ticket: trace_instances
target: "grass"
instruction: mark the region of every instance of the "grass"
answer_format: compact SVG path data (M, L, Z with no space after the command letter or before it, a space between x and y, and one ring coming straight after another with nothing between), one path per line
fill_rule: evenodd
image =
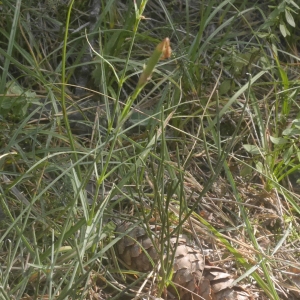
M209 1L183 2L141 0L136 2L102 1L98 16L87 20L88 3L77 1L58 1L51 9L35 0L25 3L7 0L2 3L0 58L3 64L0 83L0 134L1 272L0 299L117 299L150 298L146 291L164 297L167 285L172 285L174 251L169 238L185 233L194 244L211 253L209 259L233 275L236 283L245 285L257 299L296 299L299 294L297 279L300 267L298 261L299 229L299 137L300 133L298 96L299 76L296 27L299 21L297 3L271 1L270 6L239 1ZM130 230L118 235L118 227L122 221L143 227L152 239L159 256L161 272L143 273L125 267L114 247ZM160 227L159 232L153 231L153 226Z

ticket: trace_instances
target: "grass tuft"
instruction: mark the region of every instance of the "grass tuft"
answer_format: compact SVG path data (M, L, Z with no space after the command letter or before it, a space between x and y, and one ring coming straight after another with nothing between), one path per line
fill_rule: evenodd
M222 267L235 278L234 284L246 286L256 299L298 299L299 214L300 116L298 99L299 81L298 28L300 24L299 7L295 2L286 0L274 5L244 1L79 1L17 1L5 0L0 5L3 17L0 21L0 59L2 63L0 85L0 168L1 276L0 297L4 299L130 299L160 297L167 299L168 287L174 287L173 281L175 252L171 239L186 235L193 246L201 250L214 265ZM158 254L158 262L152 260L153 270L147 273L137 272L120 259L116 246L137 225L145 230ZM117 229L124 222L129 228L120 234Z

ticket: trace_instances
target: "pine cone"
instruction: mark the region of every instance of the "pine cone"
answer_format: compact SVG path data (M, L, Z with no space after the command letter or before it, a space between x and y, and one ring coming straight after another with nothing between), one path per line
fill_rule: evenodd
M158 255L155 249L151 240L148 236L143 228L139 227L135 227L117 243L117 249L121 259L128 265L128 267L134 270L142 272L146 272L152 270L153 266L144 250L146 250L149 256L150 256L154 263L156 263L158 259ZM126 223L119 226L116 231L121 235L133 224Z
M188 246L185 238L179 238L175 252L173 267L173 276L172 280L176 289L170 284L169 289L170 295L168 299L177 299L186 300L253 300L252 296L243 288L238 286L230 287L233 280L229 274L224 270L209 263L209 261L203 257L201 251L190 246ZM136 227L131 230L128 235L123 237L117 244L117 249L121 259L127 264L129 268L139 271L150 271L152 267L147 255L142 249L143 246L154 263L158 261L158 255L150 239L143 228ZM117 232L124 233L131 224L127 223L118 227ZM171 242L175 248L176 238L172 238Z

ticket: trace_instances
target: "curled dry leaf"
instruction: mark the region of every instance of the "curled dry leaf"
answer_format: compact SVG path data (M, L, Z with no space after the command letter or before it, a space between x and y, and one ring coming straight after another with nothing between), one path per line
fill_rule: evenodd
M187 245L187 240L181 237L176 244L176 238L171 238L171 244L173 244L175 253L173 267L173 276L172 280L174 285L169 285L169 291L168 300L175 299L188 300L252 300L253 298L248 291L239 286L230 287L233 280L227 272L221 268L214 266L202 255L201 251L191 246ZM128 267L138 271L144 272L152 270L152 264L148 257L155 263L158 259L158 255L150 239L143 228L135 227L128 235L123 237L117 245L117 249L120 257L127 265ZM128 229L131 224L127 223L118 227L117 231L122 234Z
M169 38L165 38L163 41L163 45L162 54L160 59L163 60L171 57L172 51L171 47L170 46L170 42Z

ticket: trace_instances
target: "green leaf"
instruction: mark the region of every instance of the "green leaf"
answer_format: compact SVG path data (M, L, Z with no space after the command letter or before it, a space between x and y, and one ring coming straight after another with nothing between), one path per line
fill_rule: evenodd
M260 154L262 152L260 148L255 145L245 144L244 143L243 147L246 151L254 155Z
M296 128L289 128L285 129L282 133L282 134L287 136L298 135L300 134L300 129Z
M259 173L263 174L263 164L261 162L257 162L256 164L256 168Z
M3 97L2 100L1 105L1 109L6 109L6 110L11 108L13 103L13 99L9 97Z
M287 21L291 26L295 28L296 25L293 17L289 10L286 9L285 12L285 16Z
M2 97L1 102L1 115L4 116L8 114L8 113L12 113L14 116L21 117L25 115L29 106L29 104L34 102L37 98L36 93L32 91L24 91L22 87L15 81L10 81L6 83L6 95Z
M8 92L6 93L11 94L21 95L23 92L22 88L15 82L14 82L11 81L7 83L8 91Z
M285 37L290 34L289 33L289 32L286 27L284 23L281 22L279 26L280 31L284 38Z
M251 166L247 165L243 165L241 168L240 172L240 176L244 177L242 178L248 178L246 177L252 176L253 170L253 168Z
M289 147L283 154L283 160L286 165L288 165L291 159L293 152L293 145Z
M232 79L225 79L221 84L219 90L220 95L224 95L228 93L232 88Z
M287 143L288 142L287 139L279 137L276 137L270 136L270 139L273 144L278 145L282 145Z
M26 98L28 101L32 101L36 99L37 97L36 98L36 93L31 91L26 91L25 94Z
M291 4L298 9L300 9L300 7L292 0L289 2Z
M300 119L296 119L292 121L293 125L297 126L296 127L300 129Z
M296 152L299 163L300 161L300 151L296 146L295 149L296 147Z

